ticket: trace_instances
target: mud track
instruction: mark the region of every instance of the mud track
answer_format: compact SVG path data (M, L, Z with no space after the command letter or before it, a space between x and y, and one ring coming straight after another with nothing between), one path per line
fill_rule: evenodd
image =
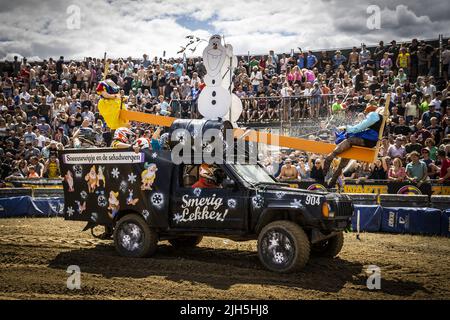
M153 258L139 259L124 258L117 255L110 241L95 240L88 232L80 232L84 224L75 222L67 222L60 218L22 219L0 219L0 299L7 299L158 299L450 299L450 238L379 234L363 234L360 241L355 239L355 234L346 234L344 249L337 259L312 258L306 268L300 273L288 275L279 275L265 270L259 262L256 252L256 241L240 243L217 238L204 238L198 248L186 251L177 251L166 242L161 242L157 254ZM70 290L66 288L67 275L66 270L69 265L78 265L81 270L81 290ZM376 265L381 268L381 290L368 290L366 285L368 265Z

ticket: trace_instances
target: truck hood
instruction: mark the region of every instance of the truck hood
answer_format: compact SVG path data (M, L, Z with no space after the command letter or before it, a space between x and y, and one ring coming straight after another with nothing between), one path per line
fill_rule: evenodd
M264 199L265 207L277 207L296 208L307 207L311 209L320 208L322 204L326 201L330 204L334 211L343 206L350 207L352 202L348 195L335 193L330 193L293 188L284 186L272 186L259 187L255 197Z

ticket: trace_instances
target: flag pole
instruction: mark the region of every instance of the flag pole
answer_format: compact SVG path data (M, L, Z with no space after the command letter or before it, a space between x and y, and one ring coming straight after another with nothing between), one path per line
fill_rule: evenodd
M109 67L106 59L107 55L106 51L104 54L104 76L103 80L106 80L106 75L107 77Z

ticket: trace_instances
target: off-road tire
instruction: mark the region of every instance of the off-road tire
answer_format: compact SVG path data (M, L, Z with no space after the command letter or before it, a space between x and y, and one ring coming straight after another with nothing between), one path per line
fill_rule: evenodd
M266 268L272 271L282 273L290 273L299 271L307 264L310 254L310 242L306 234L299 225L290 221L274 221L263 228L259 234L258 239L258 255L261 262ZM282 260L286 260L284 263Z
M122 256L139 258L153 255L157 251L158 235L154 229L150 228L142 217L136 214L128 214L121 218L116 224L114 231L114 244L117 252ZM133 242L136 243L137 247L133 247Z

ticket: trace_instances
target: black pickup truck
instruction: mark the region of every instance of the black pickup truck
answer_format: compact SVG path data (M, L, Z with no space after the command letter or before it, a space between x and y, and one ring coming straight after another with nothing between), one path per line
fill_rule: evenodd
M352 202L346 195L303 190L292 188L275 180L258 164L224 163L216 166L221 172L222 179L218 188L192 188L199 177L199 164L174 164L170 150L153 151L146 149L138 153L132 150L106 148L102 149L68 149L60 152L60 161L64 177L65 215L66 220L88 221L87 229L101 224L114 229L114 242L116 250L123 256L138 257L150 256L156 253L158 241L167 240L175 247L186 248L198 245L204 235L227 238L237 241L258 240L258 255L263 265L272 271L281 272L293 272L305 266L311 254L333 257L339 253L343 245L343 230L349 226L353 210Z

